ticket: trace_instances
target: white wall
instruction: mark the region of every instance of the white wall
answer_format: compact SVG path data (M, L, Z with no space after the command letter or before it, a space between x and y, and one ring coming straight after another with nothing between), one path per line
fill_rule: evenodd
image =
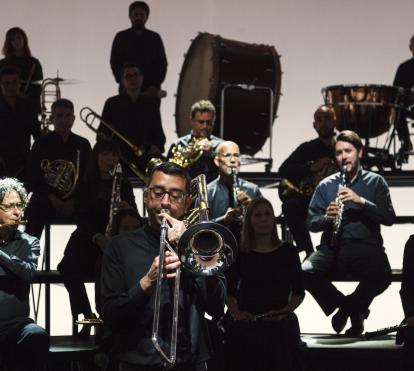
M151 10L148 28L158 31L164 40L169 64L167 76L163 88L169 92L162 104L162 117L168 145L176 138L174 117L175 95L184 54L198 32L207 32L246 42L272 44L282 56L282 92L277 119L274 126L274 171L298 144L313 137L312 116L316 107L322 103L321 88L329 85L359 83L391 84L398 64L409 58L408 41L414 32L412 20L414 4L412 0L387 1L383 0L259 0L255 1L239 0L148 0ZM78 110L86 105L100 112L106 98L117 93L109 66L109 56L112 40L116 32L129 26L127 7L132 0L36 0L20 0L12 1L1 0L0 35L4 35L9 27L20 26L28 32L32 54L40 59L46 77L54 77L58 69L61 77L81 80L77 85L62 85L63 96L73 100ZM376 299L370 328L392 324L400 318L401 310L395 284L390 295ZM304 331L329 330L329 323L308 298L309 304L300 308ZM61 286L57 295L59 317L52 327L64 324L63 329L55 329L59 333L70 331L69 309L64 290ZM406 199L412 198L410 191L393 191L397 210L406 215L413 212ZM78 119L74 130L94 142L93 135ZM392 235L387 240L392 253L395 239ZM397 250L401 251L403 239L399 238ZM56 241L61 252L65 241ZM410 233L410 227L404 227L404 237Z
M274 126L274 171L298 144L313 137L312 115L316 107L322 103L321 88L328 85L358 83L391 84L397 67L400 62L409 58L408 41L413 33L412 22L414 3L410 0L387 1L383 0L348 1L340 0L261 0L256 1L238 0L147 0L152 10L147 27L159 32L164 40L169 64L167 76L164 87L169 93L162 105L162 116L168 144L176 138L174 117L175 97L179 73L182 67L183 55L198 32L209 32L223 37L253 43L273 44L281 57L282 71L282 92L277 119ZM82 80L79 84L62 86L62 94L74 101L78 110L87 105L100 112L106 98L117 93L109 66L109 54L112 41L116 32L129 26L127 8L131 0L36 0L18 0L13 2L2 0L5 6L0 14L0 36L13 26L21 26L28 34L32 52L42 63L46 77L54 77L58 69L61 77ZM74 130L94 141L92 133L78 120Z

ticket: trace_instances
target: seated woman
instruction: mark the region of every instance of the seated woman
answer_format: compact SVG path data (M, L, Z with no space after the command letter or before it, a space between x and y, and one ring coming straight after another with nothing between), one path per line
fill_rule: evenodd
M293 312L301 303L304 297L300 261L295 248L292 244L280 240L277 234L274 211L270 202L263 198L257 198L250 203L247 209L242 230L240 253L236 262L229 271L228 295L226 304L234 322L229 326L226 336L227 370L234 370L298 370L302 369L299 347L301 343L299 324L296 316Z
M34 58L31 53L28 43L28 38L24 30L18 27L13 27L7 31L2 51L5 58L0 60L0 68L12 66L19 69L22 82L21 91L24 95L28 97L37 113L40 113L40 100L41 88L39 83L33 84L34 81L43 80L43 74L42 67L38 59Z
M120 160L120 153L118 144L112 140L102 139L94 146L88 166L75 195L75 220L78 228L72 233L65 250L64 256L57 268L61 272L65 286L68 290L72 314L75 318L82 313L85 318L94 318L83 281L84 277L96 277L101 255L109 240L105 233L109 219L110 205L113 198L112 191L113 178L111 172ZM123 178L121 183L120 192L121 204L116 207L136 207L133 191L131 185L127 179ZM85 325L79 335L88 335L91 328ZM95 292L95 299L99 304L99 292Z

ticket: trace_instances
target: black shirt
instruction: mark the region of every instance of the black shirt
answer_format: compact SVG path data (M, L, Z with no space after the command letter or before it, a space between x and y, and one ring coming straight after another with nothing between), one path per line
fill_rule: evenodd
M149 295L142 290L139 281L148 272L153 260L159 253L159 243L160 233L147 226L140 229L114 237L109 246L105 249L102 267L102 290L104 319L112 328L117 335L118 341L118 359L128 363L144 366L162 367L163 363L162 358L154 348L151 339L153 320L155 290ZM223 276L197 277L183 270L181 280L178 332L177 364L195 364L200 363L208 359L210 355L210 350L208 333L204 319L204 312L218 318L223 312L226 289ZM170 331L170 325L172 304L170 298L172 287L172 282L163 282L163 291L161 297L161 309L160 332L163 336Z
M54 193L59 196L60 192L49 185L45 182L44 173L41 167L42 161L46 159L50 163L56 160L65 160L71 162L77 169L77 152L79 149L79 176L78 183L85 170L91 153L91 147L87 139L73 133L70 133L66 142L64 142L61 136L55 132L51 132L36 140L31 150L27 167L27 174L28 190L38 193L44 192L47 193Z
M154 145L163 153L166 138L162 127L160 113L156 103L152 100L143 96L139 96L137 100L133 101L127 94L124 93L107 99L103 108L102 117L105 122L118 131L137 147L149 143ZM102 124L100 124L98 131L106 135L112 136L121 144L121 152L129 161L133 161L134 157L130 147L121 140Z
M142 70L144 77L144 81L143 88L144 90L150 86L154 86L158 87L164 81L167 69L167 61L163 44L160 35L156 32L145 29L140 35L131 28L128 29L118 32L113 41L110 60L112 71L116 81L119 83L121 82L120 73L122 65L127 62L134 62L138 63Z
M16 176L22 173L26 164L31 145L31 136L35 139L40 136L40 125L34 108L26 98L17 97L16 108L11 107L1 95L0 97L0 156L4 161L6 169L5 175L10 176Z

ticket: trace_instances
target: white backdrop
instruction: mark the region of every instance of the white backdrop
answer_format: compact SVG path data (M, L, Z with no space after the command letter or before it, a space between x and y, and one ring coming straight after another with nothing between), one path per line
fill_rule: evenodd
M383 0L252 0L148 0L151 12L147 27L162 34L169 64L164 87L169 96L162 101L162 118L168 146L176 138L174 117L175 95L184 54L198 32L206 32L241 41L274 45L281 57L282 72L282 94L274 127L273 170L276 171L280 164L298 144L315 136L312 126L312 116L316 107L322 103L321 88L329 85L359 83L391 84L398 64L409 58L408 41L414 32L412 20L414 4L412 0L387 1ZM100 113L107 97L116 94L117 88L109 67L110 49L115 32L129 27L128 10L129 0L17 0L13 1L1 0L0 35L4 35L9 27L20 26L27 32L33 55L41 60L45 77L55 77L58 69L60 77L81 80L78 84L62 85L62 95L74 101L77 113L82 106L89 106ZM390 293L375 300L368 327L373 328L392 324L400 319L401 313L398 296L398 287L394 286ZM304 305L299 309L303 331L329 331L330 325L308 296ZM67 333L71 330L66 292L59 286L54 293L55 302L52 327L55 333ZM392 259L397 265L401 260L402 245L412 230L406 227L402 233L386 231L390 255L397 253ZM410 192L392 191L398 215L413 213L409 202ZM94 144L94 135L78 119L73 131L89 138ZM55 254L61 254L65 244L60 233L54 235ZM279 205L273 192L272 198L279 210Z
M241 41L274 45L281 57L282 72L282 90L277 119L274 125L274 144L273 155L275 172L281 163L298 144L313 137L312 115L316 107L322 103L321 88L328 85L358 83L392 84L396 68L400 62L409 58L408 41L413 33L412 18L414 3L410 0L387 1L383 0L260 0L256 1L238 0L148 0L151 12L147 27L161 33L165 46L169 65L166 79L163 88L168 91L168 97L162 102L162 117L168 145L176 138L174 115L176 91L184 54L198 32L206 32ZM100 113L107 97L116 94L117 87L113 79L109 65L110 49L115 32L129 27L128 10L129 0L36 0L20 0L12 1L2 0L3 6L0 15L0 35L4 35L9 27L20 26L27 32L33 55L40 59L46 77L54 77L58 69L61 77L82 80L79 84L62 86L62 94L75 102L77 111L87 105ZM73 130L94 142L94 135L78 120Z

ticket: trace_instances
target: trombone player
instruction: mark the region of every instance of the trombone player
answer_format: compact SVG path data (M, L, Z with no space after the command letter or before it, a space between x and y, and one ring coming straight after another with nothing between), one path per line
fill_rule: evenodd
M164 370L168 365L158 353L151 342L151 331L153 323L155 287L157 279L159 259L160 226L164 218L168 222L167 239L174 246L186 229L183 217L191 202L190 189L190 179L185 169L175 164L166 162L155 167L150 176L147 187L144 192L144 202L148 212L148 225L140 229L114 237L104 252L102 275L103 318L117 334L117 358L123 370ZM211 356L209 337L204 318L205 312L214 317L219 317L223 312L226 293L224 276L220 275L210 276L195 276L183 270L179 294L178 339L176 366L170 370L193 371L206 371L205 363ZM163 290L161 297L160 311L163 315L160 320L161 335L168 333L171 326L171 297L176 270L181 264L177 255L168 250L165 254L163 276L168 279L162 282Z

